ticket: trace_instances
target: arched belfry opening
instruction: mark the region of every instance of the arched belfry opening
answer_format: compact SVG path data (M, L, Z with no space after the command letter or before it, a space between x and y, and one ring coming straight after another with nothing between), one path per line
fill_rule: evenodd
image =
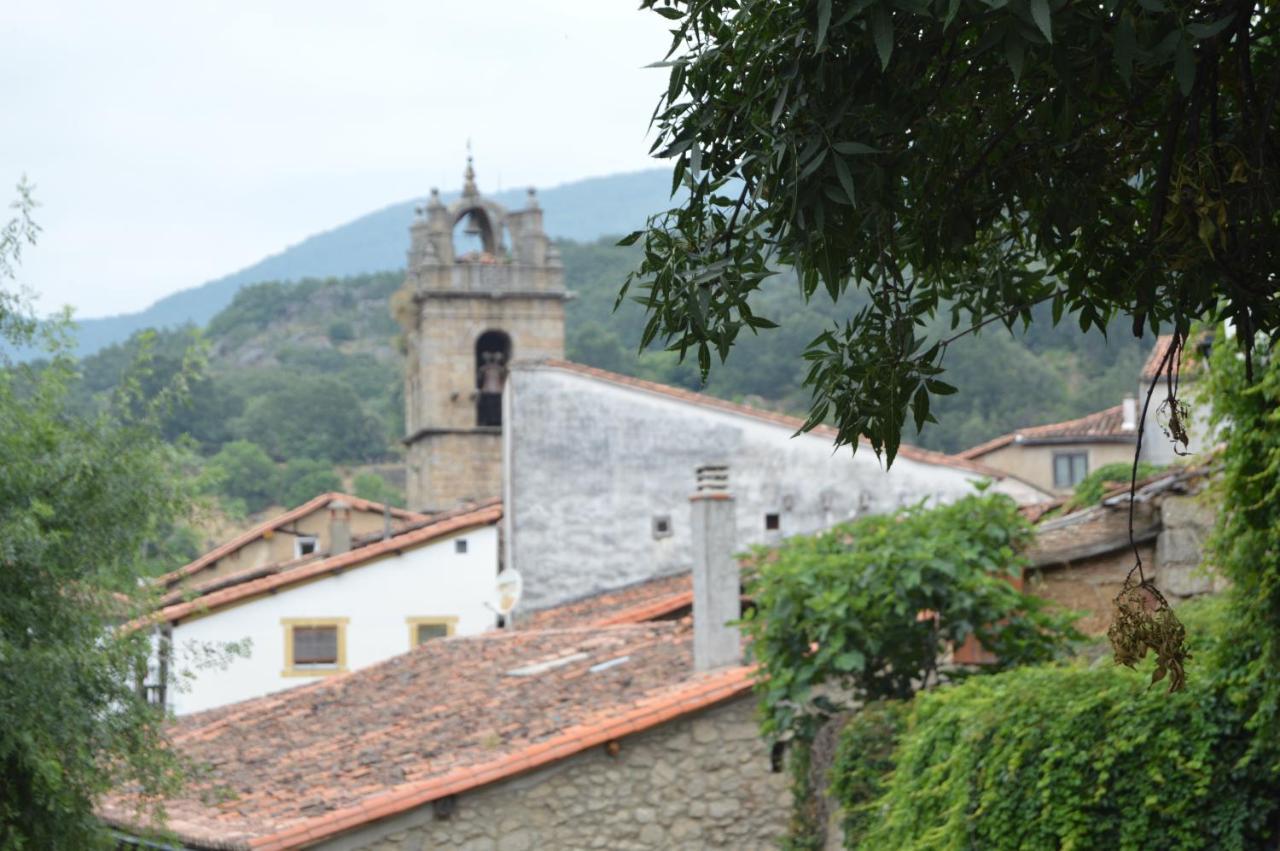
M489 214L482 206L474 206L458 211L454 221L453 235L454 255L459 262L475 261L498 256L499 242L497 232ZM462 225L461 234L457 229Z
M477 401L477 426L502 426L502 394L512 353L511 339L505 332L498 330L487 330L478 337L475 346Z

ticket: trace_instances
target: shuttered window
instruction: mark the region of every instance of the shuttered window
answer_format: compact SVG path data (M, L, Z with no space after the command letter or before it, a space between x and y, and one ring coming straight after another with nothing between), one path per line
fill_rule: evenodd
M338 661L339 640L337 626L294 626L293 631L293 660L295 665L336 665Z
M426 623L421 623L417 625L417 640L419 644L434 638L447 637L449 633L449 628L447 624L441 623L430 624Z

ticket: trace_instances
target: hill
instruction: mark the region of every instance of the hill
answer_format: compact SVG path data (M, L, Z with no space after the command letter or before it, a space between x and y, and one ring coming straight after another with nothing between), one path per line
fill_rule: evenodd
M420 198L394 204L314 236L233 274L167 296L141 312L78 320L78 353L89 355L108 345L125 341L131 334L146 328L171 328L189 323L204 327L221 309L227 307L241 288L252 283L297 281L306 278L347 277L403 268L414 207L424 202ZM663 168L580 180L539 191L539 202L545 211L548 231L552 237L587 243L604 235L627 232L641 226L647 216L668 206L671 173ZM494 193L496 201L513 209L525 204L526 187ZM445 196L446 203L456 197L457 192Z

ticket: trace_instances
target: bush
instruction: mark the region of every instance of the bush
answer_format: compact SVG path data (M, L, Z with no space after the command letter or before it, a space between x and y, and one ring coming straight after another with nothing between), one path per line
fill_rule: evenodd
M404 497L402 493L386 481L383 477L371 472L362 472L355 476L353 482L354 494L363 499L398 507L404 507Z
M259 511L277 500L279 490L277 469L270 457L259 445L247 440L238 440L227 444L209 461L206 469L207 489L235 500L242 500L247 510L253 512Z
M917 695L890 764L883 763L880 750L865 747L875 719L848 727L840 748L832 787L854 826L846 847L866 849L947 848L1253 848L1274 832L1280 785L1272 770L1277 743L1268 744L1269 759L1241 764L1251 744L1244 732L1242 709L1256 699L1256 686L1241 676L1258 650L1225 638L1233 614L1225 601L1211 600L1182 607L1200 664L1190 674L1187 690L1173 694L1147 687L1150 673L1108 665L1034 666Z
M1064 512L1098 503L1101 499L1108 483L1130 483L1132 474L1132 465L1127 462L1119 462L1105 465L1091 472L1075 486L1073 494L1064 507ZM1139 461L1137 475L1139 481L1160 472L1163 468L1159 465Z
M294 458L316 458L331 462L379 460L388 454L386 435L380 423L365 413L358 397L349 385L331 378L297 376L269 394L257 397L248 402L244 415L235 421L233 428L240 437L258 442L276 461Z
M355 339L355 330L351 322L347 320L336 320L329 325L327 335L330 341L335 345Z
M287 508L296 507L323 493L342 490L341 479L328 463L310 459L295 459L288 462L280 474L280 501Z

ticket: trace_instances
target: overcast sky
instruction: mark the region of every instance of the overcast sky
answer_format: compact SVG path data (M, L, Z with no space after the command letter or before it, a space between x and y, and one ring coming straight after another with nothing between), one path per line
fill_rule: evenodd
M163 295L242 268L305 237L391 203L460 185L467 137L472 139L481 189L547 185L650 166L646 125L666 76L643 66L663 56L669 37L658 16L637 12L635 0L302 0L120 2L6 2L0 14L0 74L5 129L0 138L0 197L12 198L12 187L24 172L36 186L44 232L37 248L26 254L19 281L37 292L42 312L70 303L83 318L141 309Z

